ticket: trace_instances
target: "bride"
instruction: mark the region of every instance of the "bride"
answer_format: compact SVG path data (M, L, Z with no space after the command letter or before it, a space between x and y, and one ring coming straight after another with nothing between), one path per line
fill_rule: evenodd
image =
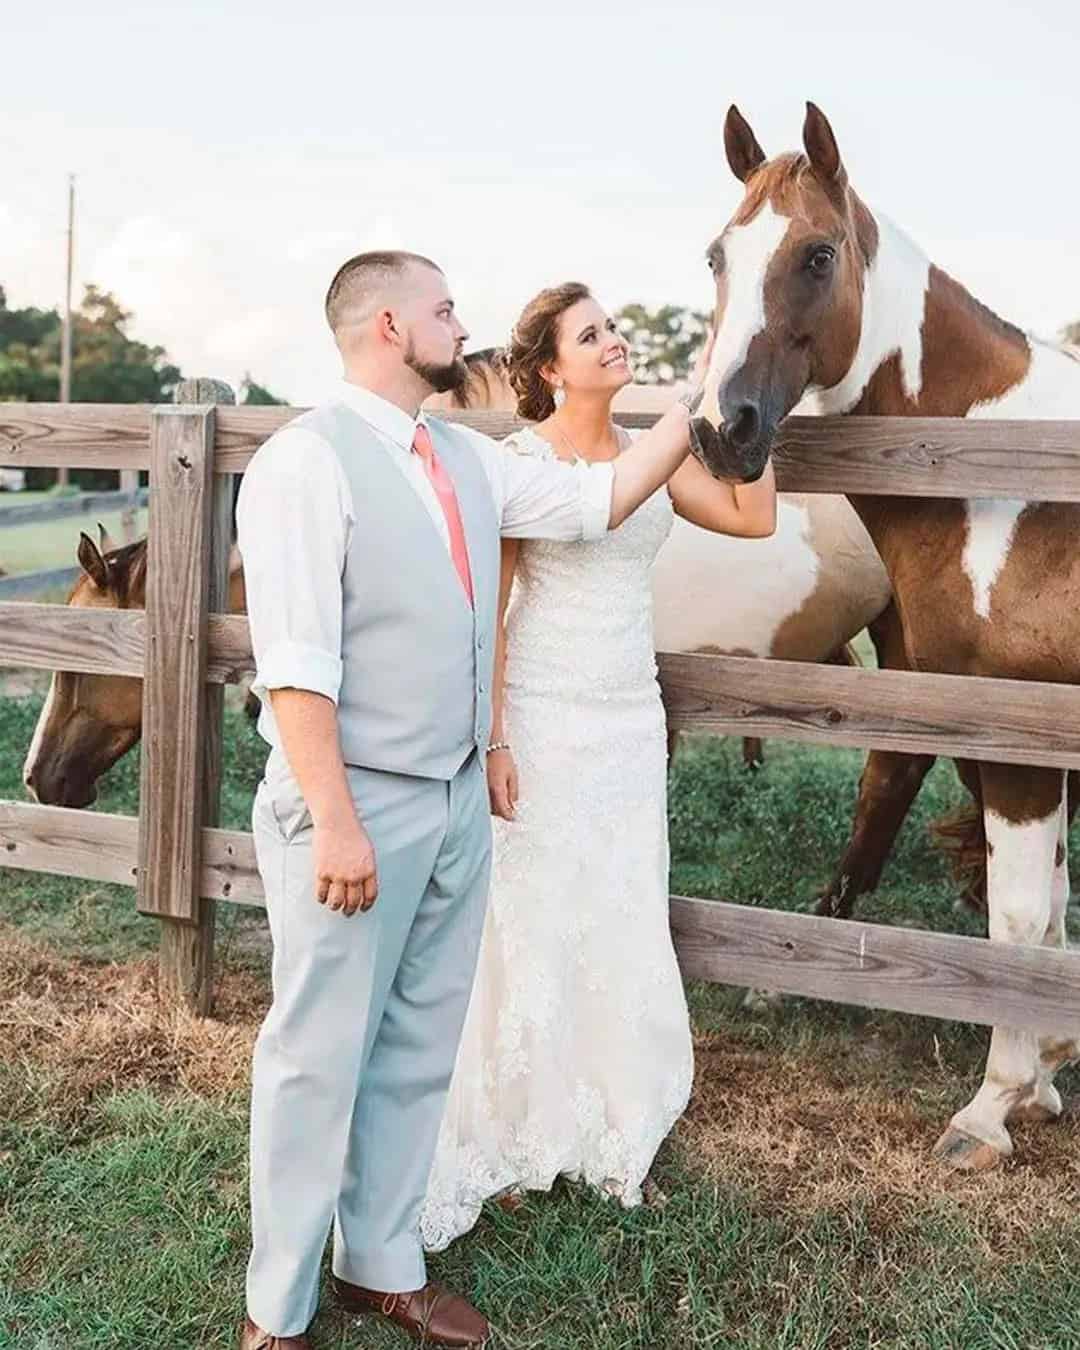
M673 510L706 529L741 536L769 536L776 525L772 468L755 485L718 482L689 458L669 482L619 528L595 543L504 540L488 785L496 823L492 888L475 983L420 1225L426 1247L438 1250L473 1226L486 1197L549 1189L558 1175L580 1179L631 1206L640 1202L652 1159L689 1099L693 1064L687 1007L669 933L665 726L652 642L650 567L671 527ZM613 395L632 380L627 343L585 286L575 283L544 290L526 306L513 332L508 367L520 415L536 425L507 437L506 452L551 459L613 460L630 442L610 417Z

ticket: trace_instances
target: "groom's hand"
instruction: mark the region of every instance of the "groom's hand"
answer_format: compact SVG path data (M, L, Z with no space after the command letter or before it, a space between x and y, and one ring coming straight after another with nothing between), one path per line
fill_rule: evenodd
M336 822L314 826L313 849L317 900L332 910L351 916L357 910L368 911L376 901L378 885L375 851L367 832L354 816L351 821Z

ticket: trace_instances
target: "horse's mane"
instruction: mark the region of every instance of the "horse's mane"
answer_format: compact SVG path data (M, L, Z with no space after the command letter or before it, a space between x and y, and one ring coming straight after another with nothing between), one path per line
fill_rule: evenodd
M507 354L504 348L490 347L465 354L466 378L462 385L451 393L452 405L463 410L479 406L488 406L492 397L506 381L507 363Z

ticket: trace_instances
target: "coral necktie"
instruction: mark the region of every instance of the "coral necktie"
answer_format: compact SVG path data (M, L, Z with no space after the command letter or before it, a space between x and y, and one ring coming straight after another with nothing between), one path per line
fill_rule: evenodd
M420 457L428 478L434 489L446 520L449 534L451 558L461 580L470 604L474 604L473 585L464 529L456 493L452 481L435 452L429 432L423 424L417 424L411 449Z

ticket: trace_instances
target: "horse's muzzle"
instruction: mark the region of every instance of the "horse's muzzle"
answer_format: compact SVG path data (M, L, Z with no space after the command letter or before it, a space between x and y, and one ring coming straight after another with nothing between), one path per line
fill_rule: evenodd
M768 462L771 437L756 436L750 444L740 444L717 430L707 418L695 417L690 422L689 433L691 452L713 477L738 483L748 484L757 481L762 475Z

